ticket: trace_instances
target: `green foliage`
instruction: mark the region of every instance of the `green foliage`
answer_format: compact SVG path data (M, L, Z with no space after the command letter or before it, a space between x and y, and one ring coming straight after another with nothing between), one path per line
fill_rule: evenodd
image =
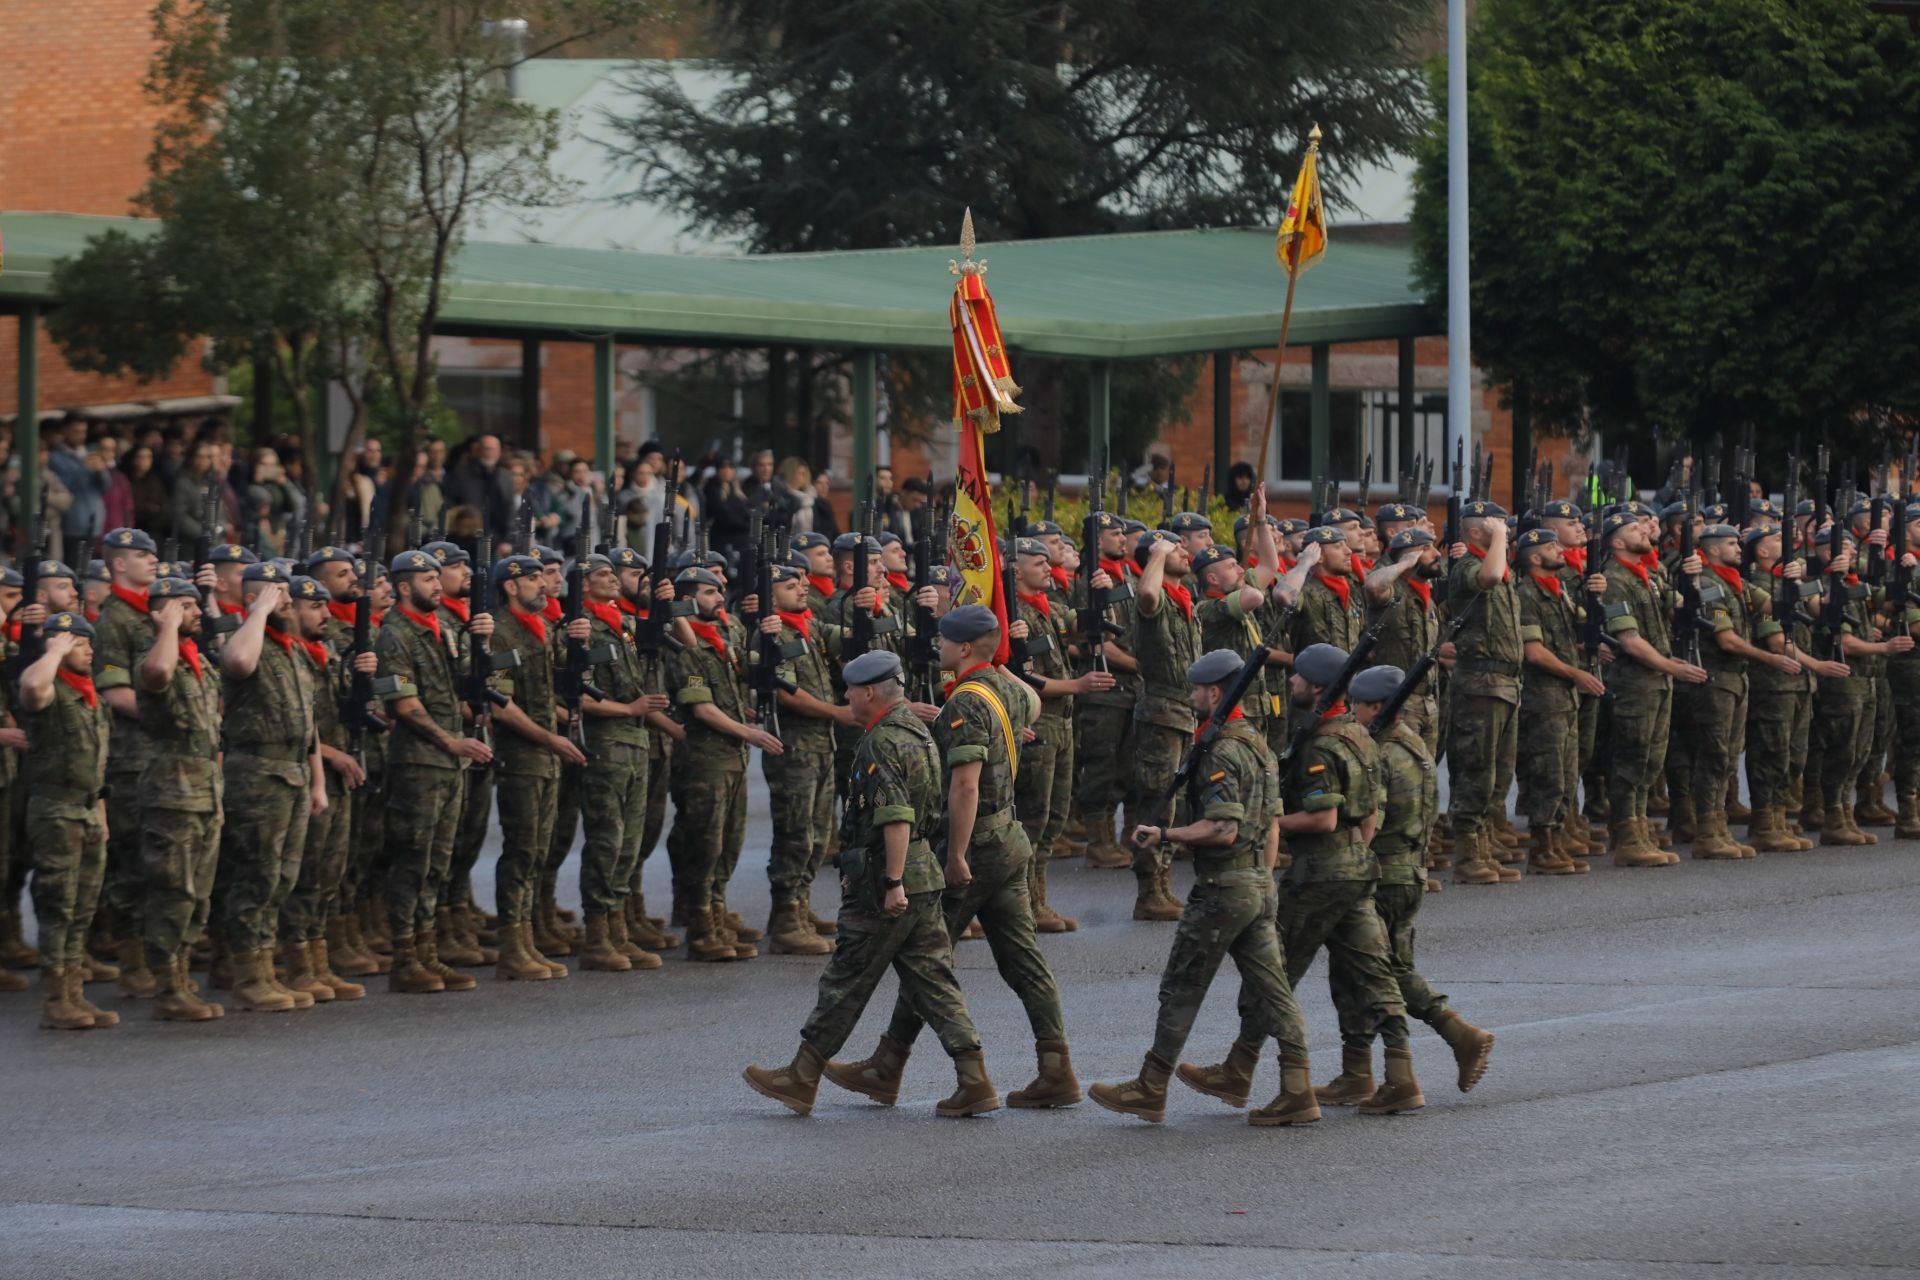
M1920 44L1905 23L1844 0L1487 0L1468 57L1475 357L1497 381L1517 384L1542 428L1651 428L1701 441L1752 421L1770 446L1830 431L1842 446L1863 441L1894 405L1911 417L1920 401L1920 274L1920 112ZM1432 83L1437 116L1420 152L1414 228L1422 277L1435 300L1445 299L1444 67Z
M1159 491L1127 491L1124 503L1116 502L1110 487L1103 509L1140 521L1150 528L1158 527L1162 521L1164 506ZM1054 520L1076 544L1081 543L1089 505L1085 495L1056 495ZM1223 498L1215 495L1204 509L1213 527L1215 541L1229 547L1235 546L1234 522L1242 513L1230 509ZM993 489L996 527L1005 523L1009 492L1017 494L1018 490L1003 484ZM1043 503L1036 497L1030 503L1028 519L1036 521L1043 518ZM1176 512L1189 509L1178 505L1176 493Z

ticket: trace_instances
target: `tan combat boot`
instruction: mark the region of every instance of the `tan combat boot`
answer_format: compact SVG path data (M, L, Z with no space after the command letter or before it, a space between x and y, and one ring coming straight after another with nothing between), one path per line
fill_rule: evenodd
M726 926L741 943L753 944L764 940L765 935L762 930L748 926L737 911L730 910L722 894L716 901ZM758 955L756 947L754 954Z
M342 915L332 917L328 922L329 955L338 972L350 976L367 976L378 972L377 962L360 951L354 940L356 931L351 917Z
M1088 1088L1088 1096L1099 1105L1109 1110L1143 1119L1152 1123L1164 1121L1167 1096L1167 1088L1172 1068L1151 1052L1146 1055L1139 1073L1135 1078L1115 1084L1097 1083Z
M307 995L315 1004L330 1003L334 998L332 987L321 979L312 967L310 954L304 941L296 941L285 944L288 974L287 979L282 985L293 992Z
M737 958L735 948L724 936L714 930L711 913L703 907L696 907L689 903L685 907L687 958L692 961L709 962L731 962Z
M1517 860L1519 858L1508 859L1508 852L1521 850L1525 843L1519 833L1512 825L1509 816L1502 810L1497 810L1488 816L1482 830L1488 835L1491 855L1500 861Z
M148 967L143 940L137 938L117 940L115 946L119 968L117 987L120 995L141 999L154 997L159 989L159 980Z
M552 957L561 957L573 954L574 947L565 927L550 910L536 908L529 926L531 933L530 943L546 963L552 964Z
M823 1068L826 1078L841 1088L863 1095L882 1105L891 1106L896 1103L902 1084L904 1066L910 1054L910 1046L883 1035L870 1058L852 1062L829 1061Z
M16 906L0 911L0 967L13 968L34 967L38 962L38 952L24 940L22 911Z
M758 957L758 947L742 937L732 925L732 914L725 909L723 901L717 900L708 907L709 928L711 935L722 941L731 949L736 960L747 960Z
M1090 869L1124 869L1132 866L1132 857L1116 840L1109 824L1097 824L1085 852L1085 865Z
M392 956L393 940L388 928L384 908L371 896L360 904L358 915L360 921L361 937L367 949L374 954L383 958Z
M1648 818L1643 815L1632 820L1637 839L1642 846L1660 860L1659 865L1678 865L1682 860L1677 852L1664 846L1658 837L1652 832Z
M53 969L42 967L41 974L43 1000L40 1024L42 1029L63 1030L81 1030L94 1029L96 1025L93 1015L74 1001L72 992L79 984L70 977L72 971L65 969Z
M1132 916L1135 921L1177 921L1181 914L1181 907L1160 890L1159 868L1150 867L1143 871L1136 871L1137 891Z
M757 1092L781 1103L797 1114L807 1115L813 1107L821 1074L826 1064L823 1055L809 1043L803 1041L791 1064L783 1068L768 1069L750 1065L743 1073L743 1079Z
M388 975L390 991L405 994L432 994L444 992L447 986L434 971L423 963L415 948L414 935L397 933L394 937L394 963Z
M766 931L770 952L777 955L794 955L815 956L831 954L833 947L827 940L815 934L800 904L796 902L777 903L772 907Z
M1920 838L1920 794L1909 794L1898 796L1899 806L1895 828L1895 837L1901 839L1911 839Z
M325 939L309 940L307 945L314 975L332 990L335 1000L352 1001L364 998L366 989L364 985L347 981L332 969L330 946Z
M1851 813L1843 801L1832 805L1825 810L1820 843L1825 846L1851 847L1877 844L1877 837L1862 831L1855 824Z
M1279 1127L1312 1123L1321 1120L1321 1112L1310 1079L1310 1067L1308 1058L1282 1054L1280 1058L1281 1072L1281 1090L1268 1104L1249 1113L1249 1124L1258 1127Z
M1471 1024L1450 1007L1437 1015L1431 1025L1453 1051L1457 1067L1457 1088L1463 1093L1470 1091L1483 1077L1488 1067L1495 1037L1492 1033Z
M589 911L586 916L586 936L580 955L583 970L610 972L630 972L633 964L614 944L607 916L597 911Z
M634 945L653 953L675 950L680 944L680 938L659 926L646 914L644 900L638 893L628 899L629 905L627 911L628 936Z
M1530 845L1527 857L1527 870L1535 874L1548 875L1560 875L1577 874L1572 864L1561 852L1556 837L1556 828L1542 826L1529 829Z
M1738 776L1730 776L1727 783L1723 808L1729 821L1734 823L1749 821L1752 815L1751 809L1740 801Z
M836 936L838 931L837 922L820 916L811 910L810 901L810 893L803 893L799 905L802 915L817 936L828 938Z
M1031 864L1031 883L1036 931L1042 933L1067 933L1076 931L1078 926L1077 920L1060 914L1047 900L1048 882L1046 860L1037 858Z
M1749 855L1741 853L1744 847L1733 841L1729 833L1725 815L1717 812L1698 814L1696 818L1696 833L1690 847L1690 856L1697 860L1738 860Z
M1862 826L1893 826L1898 815L1884 804L1882 785L1876 782L1870 787L1859 789L1856 794L1856 802L1853 809L1853 817L1856 824Z
M448 965L439 956L437 942L432 932L423 932L416 935L414 951L416 960L430 972L440 979L446 991L467 991L476 989L479 981L472 975Z
M71 968L67 971L70 997L73 1004L92 1017L94 1028L108 1028L118 1025L120 1021L120 1015L116 1012L103 1009L91 1002L86 996L80 972L77 968Z
M1328 1083L1313 1087L1317 1102L1323 1105L1347 1106L1362 1103L1374 1095L1376 1087L1372 1072L1371 1046L1342 1045L1342 1072Z
M617 911L609 914L608 923L612 944L628 960L632 970L651 970L660 968L664 963L658 954L632 943L624 911Z
M1067 1107L1079 1103L1083 1096L1080 1086L1071 1064L1068 1044L1062 1040L1036 1041L1037 1076L1023 1088L1010 1092L1006 1100L1008 1106L1025 1109L1043 1109Z
M455 966L477 966L486 962L484 956L476 941L471 939L464 929L464 913L449 907L439 907L435 914L436 952L445 963Z
M224 1012L221 1007L201 1000L191 990L186 968L186 956L183 951L178 957L150 957L149 969L160 976L160 988L156 994L152 1013L155 1020L190 1022L210 1021L219 1018Z
M956 1090L936 1105L936 1115L943 1118L964 1118L1001 1109L1001 1100L987 1073L982 1052L977 1049L959 1052L952 1057L956 1078Z
M495 969L496 977L504 980L537 981L551 980L552 974L546 963L532 955L525 942L520 924L504 922L499 927L500 947Z
M1261 1045L1235 1039L1224 1061L1218 1064L1203 1066L1182 1062L1177 1069L1177 1075L1181 1082L1198 1092L1225 1102L1234 1107L1245 1107L1249 1098Z
M1613 866L1634 868L1669 866L1666 855L1655 846L1641 833L1637 819L1629 817L1614 821L1610 827Z
M297 1007L294 996L273 981L271 953L267 949L233 954L232 960L236 973L232 993L242 1011L271 1012L290 1011Z
M1553 829L1554 849L1568 864L1571 870L1565 874L1588 874L1591 865L1585 859L1586 845L1570 833L1565 827Z
M1675 842L1690 843L1700 831L1700 816L1697 812L1690 791L1670 795L1667 828Z
M533 921L527 920L520 923L518 928L522 945L528 955L547 969L550 979L563 979L569 976L569 970L565 964L542 952L535 941Z
M1373 1096L1357 1106L1357 1114L1368 1115L1396 1114L1425 1108L1425 1100L1413 1071L1413 1056L1409 1050L1388 1048L1385 1052L1385 1082Z
M1655 779L1650 785L1646 813L1653 816L1664 816L1669 814L1670 808L1666 779L1662 776Z
M1475 829L1455 833L1453 840L1453 880L1455 884L1476 885L1497 884L1502 880L1497 865L1488 857L1483 855L1485 834Z

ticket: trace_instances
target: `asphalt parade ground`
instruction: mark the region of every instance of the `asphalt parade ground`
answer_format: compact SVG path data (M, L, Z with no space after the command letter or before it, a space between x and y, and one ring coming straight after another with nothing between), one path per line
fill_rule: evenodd
M1454 1090L1450 1053L1426 1027L1413 1028L1426 1111L1378 1119L1336 1109L1307 1129L1253 1129L1241 1112L1174 1085L1166 1124L1154 1127L1092 1106L947 1121L932 1114L953 1075L930 1035L921 1039L899 1106L886 1110L824 1083L814 1115L800 1119L746 1088L741 1068L790 1058L822 961L777 957L525 984L483 979L474 993L393 996L377 978L364 1002L189 1026L153 1022L138 1004L89 988L126 1020L111 1032L40 1032L35 993L0 998L0 1277L100 1277L1051 1276L1811 1277L1920 1275L1920 845L1882 845L1627 872L1596 860L1593 874L1430 895L1420 924L1420 967L1465 1015L1498 1035L1489 1075L1469 1096ZM1068 1030L1082 1083L1131 1076L1149 1042L1157 979L1173 927L1131 922L1132 877L1054 862L1052 899L1081 929L1042 940L1063 987ZM1001 1094L1026 1082L1034 1066L1024 1015L977 941L959 948L964 987ZM765 919L766 796L755 772L748 842L732 898L751 921ZM1340 1053L1322 960L1301 990L1319 1080L1337 1073ZM1202 1012L1187 1058L1216 1061L1233 1035L1236 979L1227 971ZM865 1056L892 1002L889 978L844 1056ZM648 864L649 901L669 901L664 852ZM1256 1078L1256 1103L1278 1090L1271 1055ZM838 890L822 883L815 904L830 915ZM562 901L578 901L570 864Z

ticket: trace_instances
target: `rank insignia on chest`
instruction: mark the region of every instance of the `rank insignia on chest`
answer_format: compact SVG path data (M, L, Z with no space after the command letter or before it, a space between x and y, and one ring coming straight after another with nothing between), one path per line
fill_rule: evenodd
M1307 774L1318 774L1324 772L1326 767L1324 764L1314 764L1307 768Z
M1213 782L1217 782L1223 779L1226 775L1226 771L1218 771L1209 775L1209 781Z
M950 729L957 729L963 726L965 722L963 718L957 718L949 722Z

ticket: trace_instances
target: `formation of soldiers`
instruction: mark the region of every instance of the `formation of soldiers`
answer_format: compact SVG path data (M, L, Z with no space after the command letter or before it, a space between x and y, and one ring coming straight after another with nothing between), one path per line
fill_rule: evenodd
M1093 504L1076 541L1050 519L1025 520L1003 548L1006 616L956 599L943 526L916 547L863 528L835 539L763 527L740 566L665 522L654 564L588 518L570 553L535 545L526 526L464 546L414 530L394 556L383 534L275 560L215 539L174 562L140 529L114 529L84 567L34 560L0 580L9 667L0 766L5 808L0 990L25 990L19 967L40 966L42 1026L78 1031L117 1023L85 990L98 982L184 1023L363 999L370 977L405 995L472 990L477 967L518 982L658 968L665 952L720 964L772 953L829 957L794 1063L747 1073L753 1087L805 1112L820 1078L889 1103L922 1022L932 1023L959 1081L940 1113L961 1116L1000 1106L951 967L952 944L980 936L1030 1016L1038 1073L1008 1104L1050 1108L1080 1101L1057 986L1036 937L1076 928L1046 897L1051 859L1134 873L1136 920L1178 922L1152 1051L1135 1080L1091 1091L1104 1106L1159 1120L1170 1079L1242 1106L1267 1037L1281 1044L1282 1093L1253 1123L1300 1124L1331 1102L1387 1113L1423 1105L1406 1042L1409 1012L1446 1038L1467 1090L1485 1073L1493 1038L1459 1017L1413 968L1414 920L1441 867L1466 886L1586 872L1595 852L1632 867L1769 852L1874 842L1867 825L1920 837L1920 661L1913 658L1918 507L1887 491L1828 494L1823 460L1807 502L1740 498L1738 519L1707 490L1659 511L1595 481L1577 502L1544 493L1517 519L1469 486L1438 530L1410 490L1368 515L1325 495L1311 521L1273 519L1257 489L1227 548L1206 515L1171 510L1153 530ZM727 903L745 837L747 772L757 747L773 813L769 919L757 929ZM1200 999L1226 955L1240 968L1242 1033L1218 1066L1177 1062ZM1315 1089L1293 989L1323 948L1342 1032L1343 1071ZM902 980L889 1031L868 1059L832 1061L886 968ZM674 895L669 912L650 914L641 872L664 835ZM475 901L472 878L497 809L493 911ZM581 833L580 917L558 906L557 877ZM843 892L837 920L815 914L811 890L831 861ZM39 947L25 944L19 905L30 876ZM1195 886L1181 902L1169 874L1175 858L1191 860ZM1744 751L1751 808L1739 805L1735 769ZM1374 1085L1373 1040L1384 1042L1385 1082ZM1889 759L1899 811L1881 804ZM1515 782L1526 835L1507 817Z

